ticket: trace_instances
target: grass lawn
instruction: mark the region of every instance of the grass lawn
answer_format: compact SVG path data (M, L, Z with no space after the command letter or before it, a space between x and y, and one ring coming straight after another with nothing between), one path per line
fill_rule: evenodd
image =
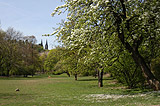
M156 92L145 90L140 90L136 89L132 90L126 89L120 84L116 83L116 81L110 78L104 78L104 87L102 88L98 88L97 81L98 80L93 77L80 77L79 76L78 81L74 81L74 77L66 77L68 76L64 74L62 75L56 76L52 75L50 79L46 76L36 76L32 78L0 78L0 106L155 106L160 105L160 92ZM17 87L21 90L18 92L14 91Z

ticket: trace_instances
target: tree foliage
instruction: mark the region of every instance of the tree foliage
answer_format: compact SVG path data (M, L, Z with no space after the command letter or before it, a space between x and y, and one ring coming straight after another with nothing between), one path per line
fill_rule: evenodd
M25 75L23 76L32 75L32 77L35 73L37 69L38 71L40 66L39 67L40 62L39 55L36 49L37 48L36 43L35 45L36 40L34 36L23 36L23 34L21 32L17 31L12 28L9 28L5 31L1 30L0 33L0 72L1 70L0 75L6 76L15 75Z
M160 84L151 71L149 64L153 58L159 56L159 50L160 44L159 40L160 28L159 24L160 20L160 8L159 10L160 1L154 0L151 2L148 0L65 0L65 4L56 8L52 14L53 16L57 13L61 13L64 9L68 10L68 14L67 21L60 25L60 27L52 34L57 34L57 36L63 43L66 47L72 50L74 49L78 49L80 55L82 50L88 49L85 53L84 57L86 56L93 55L87 60L92 60L98 63L100 67L106 67L111 65L118 59L122 52L127 50L129 54L133 59L137 66L141 68L141 71L148 82L154 90L160 90Z

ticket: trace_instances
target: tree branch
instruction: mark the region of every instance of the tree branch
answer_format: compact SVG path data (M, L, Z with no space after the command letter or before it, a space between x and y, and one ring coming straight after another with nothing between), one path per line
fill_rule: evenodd
M124 0L120 0L123 10L123 18L125 21L126 17L126 8L124 2Z

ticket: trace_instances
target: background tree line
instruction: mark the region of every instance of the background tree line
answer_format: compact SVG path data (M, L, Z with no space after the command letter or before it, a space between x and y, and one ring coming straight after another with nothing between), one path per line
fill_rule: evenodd
M36 44L36 38L33 36L23 36L23 34L21 32L17 31L12 28L8 28L6 31L0 30L0 75L2 76L19 75L24 75L26 78L28 74L29 75L34 75L36 71L40 70L40 64L41 62L39 56L39 50L43 50L42 49L39 45Z

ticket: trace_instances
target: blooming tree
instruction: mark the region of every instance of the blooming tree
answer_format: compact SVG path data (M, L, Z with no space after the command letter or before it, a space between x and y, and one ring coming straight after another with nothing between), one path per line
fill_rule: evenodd
M159 49L160 45L159 38L160 28L159 24L160 20L160 10L158 7L160 4L160 2L156 0L152 0L152 2L149 0L64 0L65 4L56 8L52 14L53 16L57 13L60 14L67 10L68 14L67 20L61 24L53 34L56 34L66 47L72 49L78 48L80 54L83 49L88 48L86 54L89 54L90 58L86 60L98 61L99 67L110 65L117 59L121 52L127 50L130 54L135 62L140 68L146 79L151 86L155 90L160 90L160 84L151 71L149 64L152 58L159 56Z

